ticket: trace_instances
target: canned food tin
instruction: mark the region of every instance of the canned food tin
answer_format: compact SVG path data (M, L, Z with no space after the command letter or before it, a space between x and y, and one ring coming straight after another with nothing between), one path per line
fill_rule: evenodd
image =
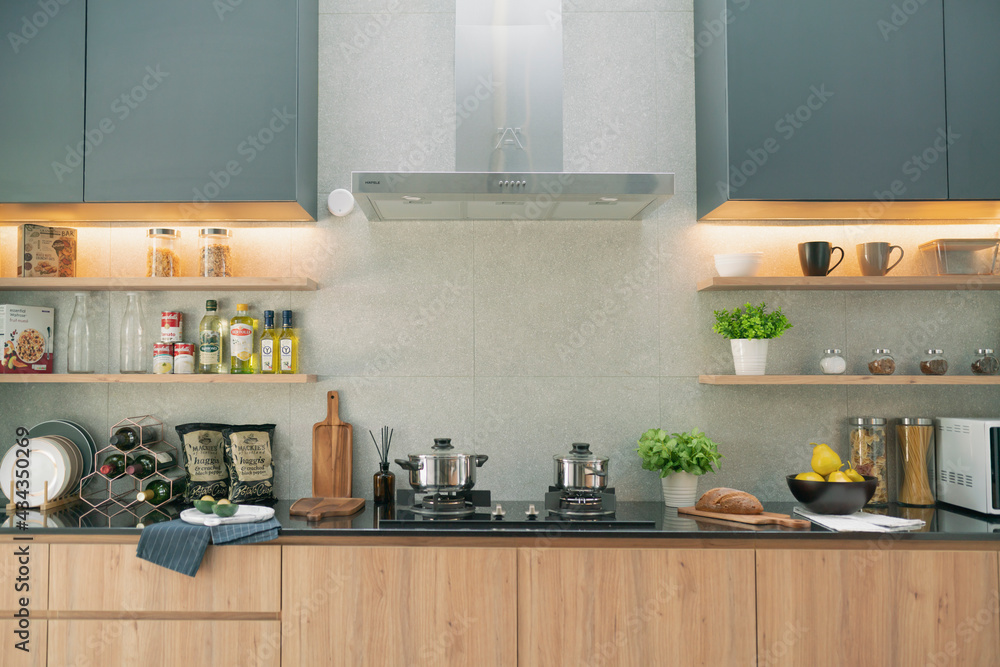
M161 341L173 343L180 342L182 338L183 315L181 312L163 311L161 314Z
M153 369L155 374L171 374L173 369L173 344L168 342L156 342L153 346Z
M173 350L173 374L189 374L194 373L194 365L195 345L190 343L174 343Z

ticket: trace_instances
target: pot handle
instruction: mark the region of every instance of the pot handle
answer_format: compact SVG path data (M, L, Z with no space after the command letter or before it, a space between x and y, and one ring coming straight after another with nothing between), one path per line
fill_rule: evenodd
M595 469L591 467L586 468L590 474L597 477L602 477L607 478L607 471L600 471Z
M421 469L422 464L415 464L409 460L401 459L395 459L395 462L403 469L408 471L415 472Z
M488 459L488 455L476 455L476 467L482 467L486 463Z

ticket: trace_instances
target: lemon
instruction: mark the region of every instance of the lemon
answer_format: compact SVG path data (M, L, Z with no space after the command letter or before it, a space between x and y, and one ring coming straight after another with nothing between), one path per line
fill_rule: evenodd
M228 499L224 498L218 501L217 504L224 505L230 504L230 502Z
M798 480L824 482L826 481L823 476L815 472L804 472L796 475L795 479Z
M212 502L214 503L215 501L214 497L206 494L200 498L201 501Z
M833 472L838 470L843 464L838 454L825 444L809 443L814 445L811 463L814 472L822 476L828 476Z

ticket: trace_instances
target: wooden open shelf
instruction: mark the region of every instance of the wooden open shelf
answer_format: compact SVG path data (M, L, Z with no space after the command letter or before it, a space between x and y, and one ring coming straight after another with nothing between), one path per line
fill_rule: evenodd
M928 376L923 375L817 375L699 375L700 384L721 385L1000 385L1000 375L989 376L959 375Z
M298 277L244 277L222 278L186 277L168 278L121 277L77 277L73 278L0 278L0 291L270 291L317 291L317 282L310 278Z
M311 374L147 374L0 374L0 383L140 383L144 384L157 383L217 384L221 383L246 384L292 384L315 383L318 376Z
M902 291L963 290L975 291L992 290L1000 290L1000 276L992 275L954 275L950 276L893 276L873 277L869 276L783 277L716 277L697 282L697 291L779 290L801 291L808 290L826 291L843 290L871 291L884 290Z

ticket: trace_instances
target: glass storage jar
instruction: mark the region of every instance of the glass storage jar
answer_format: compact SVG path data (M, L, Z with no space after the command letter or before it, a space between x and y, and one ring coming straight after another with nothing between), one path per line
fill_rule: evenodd
M899 481L898 502L903 505L918 506L933 506L935 502L935 462L934 423L932 418L903 418L896 427L897 441L900 457L901 477Z
M993 349L985 348L976 350L976 355L972 363L971 368L972 372L977 375L995 375L1000 369L1000 361L994 354Z
M888 501L888 471L886 463L886 419L877 417L854 417L849 419L850 464L859 474L877 477L878 481L877 489L867 505L874 506L885 505Z
M233 277L233 263L230 244L231 230L222 228L202 228L199 233L199 275L203 277Z
M820 366L823 374L832 375L844 374L846 370L846 361L841 354L841 349L826 349L823 356L820 361Z
M873 356L868 365L869 372L873 375L889 375L893 374L896 368L895 362L890 350L886 348L877 348L873 350Z
M154 228L147 231L147 277L176 277L180 275L179 261L175 246L180 233L176 230L165 228Z
M920 369L923 374L928 375L943 375L947 373L948 367L948 361L944 358L942 349L928 349L920 363Z

